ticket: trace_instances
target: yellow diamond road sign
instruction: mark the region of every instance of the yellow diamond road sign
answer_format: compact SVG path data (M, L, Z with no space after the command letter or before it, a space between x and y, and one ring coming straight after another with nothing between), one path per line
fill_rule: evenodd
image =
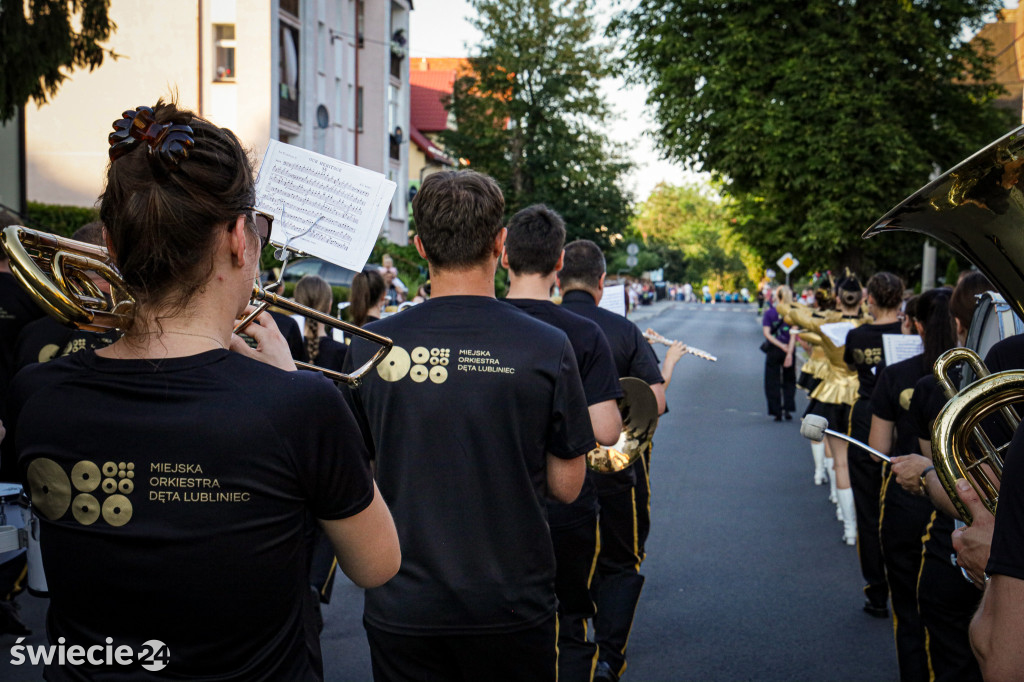
M787 252L777 261L777 265L787 274L791 273L799 264L799 262L791 253Z

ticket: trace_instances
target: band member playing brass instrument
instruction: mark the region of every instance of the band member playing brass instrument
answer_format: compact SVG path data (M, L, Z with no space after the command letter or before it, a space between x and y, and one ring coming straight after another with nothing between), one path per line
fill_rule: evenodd
M141 657L127 666L92 656L80 665L49 665L46 679L320 679L323 674L308 581L306 529L316 518L332 541L342 569L355 583L368 587L387 581L398 569L400 554L392 518L370 475L359 429L337 388L320 374L297 371L271 316L263 314L245 330L258 344L252 349L231 330L247 308L270 221L254 213L254 180L248 157L234 134L170 103L127 111L115 124L100 211L110 254L134 302L121 338L107 348L88 350L24 369L12 384L3 458L16 462L41 523L41 549L51 598L46 630L51 644L88 649L129 646Z
M556 305L549 297L564 256L565 227L561 217L546 207L538 204L517 212L509 222L502 265L508 269L510 284L506 301L531 316L566 331L577 360L593 428L599 444L608 446L616 443L622 429L622 421L616 401L622 394L611 350L603 333L596 323ZM598 511L595 478L603 475L589 470L580 496L569 505L549 501L547 511L556 558L556 593L558 597L558 679L562 682L589 681L597 658L597 645L586 638L586 620L594 616L594 604L590 596L590 585L598 547Z
M599 660L594 680L617 680L626 669L626 647L636 608L645 579L638 571L645 555L644 545L650 525L648 459L642 457L636 464L621 472L596 477L599 509L600 552L591 592L598 611L594 619L594 639L599 649ZM609 342L619 377L635 377L649 384L656 398L659 413L665 413L665 379L658 367L657 357L638 327L628 319L598 306L603 293L606 270L605 258L599 247L589 240L577 240L566 245L563 266L559 273L559 285L563 294L562 307L596 322L604 332Z

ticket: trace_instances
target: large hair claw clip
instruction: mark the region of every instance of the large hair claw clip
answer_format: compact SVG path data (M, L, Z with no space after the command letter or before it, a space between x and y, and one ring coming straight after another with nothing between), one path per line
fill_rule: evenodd
M140 106L134 111L125 111L120 119L113 123L114 132L109 134L108 139L110 146L108 153L111 161L116 160L134 148L139 141L147 142L150 158L157 158L167 170L175 170L183 159L187 158L190 150L194 145L193 129L189 126L182 124L160 124L155 122L155 117L152 107Z

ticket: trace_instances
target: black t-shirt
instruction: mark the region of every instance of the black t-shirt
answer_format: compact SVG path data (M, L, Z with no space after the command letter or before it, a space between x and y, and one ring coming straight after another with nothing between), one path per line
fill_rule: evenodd
M901 321L885 324L865 324L851 330L847 335L844 353L844 361L858 372L859 387L858 392L859 397L867 399L871 398L877 376L885 366L885 360L882 334L901 334Z
M565 332L573 348L580 374L588 406L621 397L622 392L611 350L603 332L594 322L560 307L552 302L527 299L506 299L506 302L533 317L558 328ZM570 506L548 500L548 518L550 527L554 529L568 528L586 522L597 513L597 492L593 477L599 475L589 472L579 497Z
M987 574L1000 574L1024 580L1024 453L1024 429L1018 427L1005 458L1004 467L1000 485L998 512L996 516L989 561L986 570Z
M342 343L338 342L327 336L322 336L319 341L318 354L312 364L339 372L343 371L344 361L346 355L348 351L348 346Z
M547 453L566 460L581 456L594 447L595 439L573 350L564 332L536 320L493 298L478 296L436 297L367 327L394 340L394 348L376 370L368 374L360 388L346 392L372 440L378 485L394 516L403 554L401 571L385 585L367 591L364 616L368 623L385 631L411 635L505 633L532 627L554 614L554 556L543 504L547 496ZM344 367L362 366L379 347L354 337Z
M305 342L303 333L298 324L291 316L271 309L269 312L278 326L281 333L285 338L288 344L291 355L294 361L308 362L308 355L305 346Z
M0 396L6 395L7 386L16 371L15 360L15 350L18 337L24 327L30 322L46 315L36 302L22 287L11 273L0 271ZM4 415L0 414L0 420Z
M581 290L572 290L563 294L562 307L597 323L609 342L619 377L636 377L649 384L665 383L658 365L657 356L639 328L633 322L622 316L599 307L591 294ZM608 494L631 488L636 482L636 474L634 466L624 471L612 474L602 474L594 478L600 494Z
M1004 370L1024 368L1024 334L1008 337L998 342L991 347L984 360L986 367L993 373Z
M930 442L932 431L932 424L947 402L946 396L929 368L928 373L920 379L915 386L910 408L909 423L915 432L917 438ZM954 529L954 520L941 511L936 514L925 544L925 550L939 560L948 561L953 549L951 534ZM949 375L955 386L959 384L959 369L955 368Z
M29 323L23 329L18 339L15 354L15 371L30 364L45 362L83 350L94 350L105 347L115 342L121 335L120 331L112 329L102 332L91 332L68 327L47 316Z
M357 514L372 501L373 489L364 446L351 412L331 382L312 372L285 372L226 350L158 361L108 359L87 351L21 370L12 385L11 418L3 448L16 456L41 523L41 546L51 599L47 627L51 644L63 637L68 645L104 645L107 637L140 651L143 642L156 638L170 649L170 666L152 676L138 667L127 668L133 679L310 679L318 676L320 662L315 617L309 592L306 533L312 518L339 519ZM52 679L91 679L99 672L88 665L47 671Z
M911 414L909 410L918 380L928 371L924 363L923 354L919 354L890 366L884 367L878 376L871 400L872 414L895 424L896 434L891 455L896 456L919 453L918 431L912 422Z

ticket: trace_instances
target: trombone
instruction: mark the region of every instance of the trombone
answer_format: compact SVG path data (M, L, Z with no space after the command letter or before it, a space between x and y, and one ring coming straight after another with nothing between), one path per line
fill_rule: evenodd
M5 228L0 235L0 243L10 258L11 270L18 281L47 314L63 324L90 331L101 331L114 328L124 329L134 302L106 249L102 247L15 225ZM254 285L251 301L257 308L236 325L234 332L239 333L261 312L272 305L292 313L311 318L328 326L367 340L380 346L376 353L350 375L305 362L296 362L297 367L320 372L331 379L357 388L367 373L378 365L391 350L392 340L290 300L262 288L257 281ZM92 271L109 283L111 291L109 298L101 292L88 275Z

